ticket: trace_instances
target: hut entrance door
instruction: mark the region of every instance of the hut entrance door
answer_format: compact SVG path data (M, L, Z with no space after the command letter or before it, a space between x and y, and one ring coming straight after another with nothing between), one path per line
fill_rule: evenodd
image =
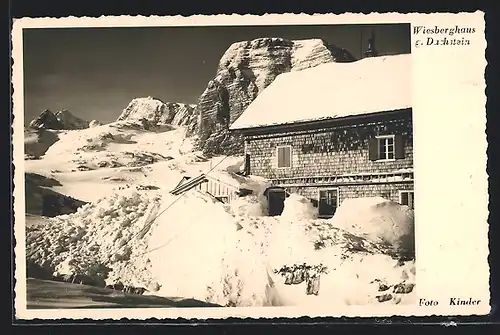
M268 215L271 216L276 216L281 215L284 209L284 203L286 196L285 190L283 189L277 188L275 189L269 189L267 193L268 203Z
M324 189L319 191L319 200L318 204L319 210L319 218L329 218L334 215L338 205L338 189Z

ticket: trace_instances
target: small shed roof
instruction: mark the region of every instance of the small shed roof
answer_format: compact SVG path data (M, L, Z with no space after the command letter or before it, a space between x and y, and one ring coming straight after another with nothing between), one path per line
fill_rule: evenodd
M261 93L257 97L231 126L231 130L243 129L337 118L404 109L412 107L411 90L412 79L411 75L412 63L410 54L397 55L365 58L361 60L349 63L326 63L309 69L281 74Z

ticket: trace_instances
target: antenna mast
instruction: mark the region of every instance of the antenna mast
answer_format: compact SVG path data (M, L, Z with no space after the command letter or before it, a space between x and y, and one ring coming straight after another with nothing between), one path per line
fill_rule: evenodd
M360 59L364 58L363 55L363 27L361 27L360 34Z

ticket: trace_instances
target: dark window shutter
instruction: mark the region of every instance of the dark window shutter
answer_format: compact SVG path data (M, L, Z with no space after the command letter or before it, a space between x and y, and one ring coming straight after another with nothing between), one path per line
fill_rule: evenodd
M398 159L404 159L405 157L405 152L404 139L402 135L395 135L395 158Z
M280 147L278 147L278 167L283 167L284 163L284 148Z
M369 159L372 161L378 160L378 140L375 138L370 138L368 142L369 155Z
M291 167L291 148L289 147L278 147L277 152L277 166L280 168L287 167Z

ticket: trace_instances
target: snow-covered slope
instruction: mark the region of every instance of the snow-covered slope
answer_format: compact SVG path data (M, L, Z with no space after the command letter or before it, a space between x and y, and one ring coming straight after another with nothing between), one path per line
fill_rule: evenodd
M189 126L189 134L199 134L199 144L201 149L208 154L240 152L242 148L242 141L228 134L228 128L231 123L238 118L245 109L279 74L292 71L298 71L325 63L353 61L354 59L346 50L330 45L319 39L293 41L280 38L261 38L253 40L235 43L231 45L221 58L215 78L208 83L207 87L199 99L195 112L199 119L193 119Z
M108 124L82 130L61 131L57 134L58 140L49 147L42 159L25 161L25 172L35 173L58 180L62 185L53 187L55 191L86 201L91 201L108 194L113 194L118 188L127 184L132 186L147 185L171 189L178 183L183 175L195 176L209 169L211 164L215 165L222 158L214 157L211 161L207 161L194 150L192 140L185 137L185 129L181 127L166 126L145 130L140 123L129 121L119 121ZM240 157L227 157L219 168L236 164Z
M161 124L170 124L178 126L182 126L191 123L194 113L194 105L179 103L164 102L158 99L151 97L147 97L145 98L137 98L133 99L118 118L117 121L125 121L123 120L133 121L148 120L152 125Z
M36 179L44 181L47 189L87 202L75 212L50 218L31 217L26 228L27 261L63 277L88 276L99 286L119 283L147 290L146 294L162 296L192 298L225 306L269 306L323 304L347 305L372 303L405 304L414 302L414 260L398 259L391 247L335 227L333 220L316 220L312 209L299 197L290 197L285 204L284 216L278 217L265 217L266 199L263 193L268 183L260 178L233 175L241 167L242 157L219 156L208 159L195 150L183 127L166 126L147 129L130 119L80 130L60 131L56 141L39 160L25 160L25 173L37 173ZM184 176L194 177L204 173L226 185L254 190L254 194L238 198L229 204L223 204L207 194L194 189L178 197L169 193Z
M349 63L328 63L301 71L279 74L270 86L251 103L244 113L231 125L231 129L242 129L252 127L276 125L314 120L336 118L403 109L412 107L411 86L411 76L412 62L410 54L392 56L372 57Z
M29 227L28 232L28 260L54 270L60 275L78 274L105 280L108 284L117 283L145 288L148 292L159 296L192 298L225 306L268 306L328 304L338 306L385 303L396 304L414 303L415 268L413 260L403 261L393 258L385 245L375 243L336 228L329 222L304 216L300 218L262 216L257 210L247 211L242 207L252 207L259 202L257 194L227 207L194 190L179 198L160 190L149 192L128 190L98 200L84 206L76 213L51 219L48 224Z

